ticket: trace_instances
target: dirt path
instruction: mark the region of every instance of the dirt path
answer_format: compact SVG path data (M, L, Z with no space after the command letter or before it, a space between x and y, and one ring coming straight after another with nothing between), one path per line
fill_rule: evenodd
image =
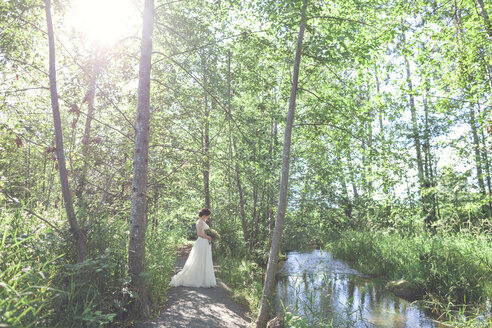
M224 327L250 327L251 320L247 317L248 307L232 300L230 296L231 293L228 287L221 281L217 278L217 286L212 288L175 287L170 289L169 296L159 317L149 322L139 325L138 328L177 328L181 327L192 328L211 327L215 328ZM183 266L187 258L192 245L181 248L176 268L178 272Z

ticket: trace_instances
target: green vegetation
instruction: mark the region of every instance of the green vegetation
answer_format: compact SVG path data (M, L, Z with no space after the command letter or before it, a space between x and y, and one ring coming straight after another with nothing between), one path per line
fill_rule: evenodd
M413 236L377 231L346 231L327 246L335 256L347 260L363 273L385 277L389 280L404 279L415 285L421 290L425 300L433 303L438 301L445 306L450 305L460 306L466 303L478 305L484 304L486 300L492 296L492 245L490 237L465 233L450 235L432 235L424 233Z
M257 314L258 306L260 300L263 287L264 271L258 264L250 260L241 260L236 258L224 257L220 257L217 259L218 265L217 272L217 276L225 282L232 290L234 299L250 307L250 313L254 316Z
M0 326L95 326L132 320L157 309L166 297L177 245L193 235L196 212L204 206L212 208L212 226L222 237L213 250L220 264L219 275L256 310L272 238L279 199L283 142L290 91L295 91L296 109L293 123L287 208L281 251L329 247L338 256L352 261L361 271L393 279L406 279L419 287L427 304L443 313L466 304L468 311L480 310L491 297L492 174L490 113L492 88L492 9L490 1L396 0L306 1L306 20L301 19L302 0L207 1L146 1L148 9L154 3L152 48L141 52L142 2L129 0L101 1L77 0L68 1L0 0ZM137 122L139 63L144 56L151 65L149 102L150 136L136 142ZM306 27L300 52L299 85L293 89L294 52L302 20ZM148 149L149 157L140 161L139 192L132 185L135 149ZM52 36L52 74L56 68L57 91L49 77L48 34ZM147 286L150 306L137 309L145 293L137 293L136 280ZM61 130L55 133L52 100L58 100ZM47 13L51 13L54 33L47 33Z
M137 296L128 286L129 278L125 267L127 262L127 235L128 225L119 219L100 218L91 227L88 240L91 252L83 262L73 264L76 255L73 247L67 247L66 239L70 232L65 230L60 231L38 221L36 217L24 214L25 207L20 207L14 212L2 211L0 225L1 236L0 245L0 322L10 327L98 327L111 322L120 322L128 317L127 305ZM157 304L165 297L174 264L176 244L180 241L177 230L166 230L167 238L157 238L164 233L160 230L149 231L150 234L147 261L148 278L152 293L151 298ZM51 220L52 226L63 225L59 221ZM46 214L55 217L56 212Z

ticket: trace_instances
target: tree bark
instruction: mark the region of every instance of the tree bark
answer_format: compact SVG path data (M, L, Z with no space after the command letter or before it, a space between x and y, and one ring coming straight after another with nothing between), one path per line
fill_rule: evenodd
M275 197L274 193L275 193L273 185L270 182L268 190L268 202L267 215L268 219L269 239L272 241L275 222L274 215ZM277 137L278 133L277 124L275 116L272 119L271 136L271 140L269 152L270 166L272 171L274 172L276 171L274 163L277 156L277 144L278 146Z
M424 137L425 168L425 188L435 187L433 170L432 163L432 155L430 145L431 140L430 138L429 115L428 105L427 100L427 94L430 88L426 87L426 93L424 99L424 118L425 122ZM430 192L426 192L425 201L427 208L427 221L431 224L436 221L437 198L434 189Z
M481 149L482 159L484 164L486 181L487 181L487 188L489 196L492 195L492 184L490 174L490 165L488 155L485 135L483 129L480 129L481 139ZM480 106L478 109L478 113L479 117L483 117L483 112L480 111ZM492 207L489 202L489 206L490 206L492 210Z
M136 130L131 201L130 235L129 250L129 271L131 278L131 283L132 289L138 291L138 298L134 304L134 309L137 313L141 313L145 317L149 316L148 301L148 297L145 280L141 275L145 269L145 236L147 224L146 206L147 186L147 177L149 142L150 102L150 82L152 39L154 12L154 0L145 0L143 16L143 23L140 64L139 67L139 79L137 113Z
M337 150L336 155L336 157L338 162L340 166L340 170L338 173L338 177L339 177L342 188L342 207L343 205L345 215L349 218L352 218L352 205L349 197L348 192L347 184L345 179L345 175L343 171L343 166L344 166L339 153Z
M253 251L255 245L257 240L259 225L259 218L261 213L261 209L263 208L264 199L266 186L266 182L264 182L260 199L259 205L257 206L256 207L256 202L255 200L253 219L253 223L252 227L251 232L249 247L249 252Z
M354 197L354 200L357 204L359 200L359 195L357 186L357 182L355 178L351 155L351 152L349 148L347 148L346 151L346 153L348 161L349 174L352 186L352 189Z
M204 188L204 197L205 207L210 208L210 180L209 176L210 169L209 148L210 144L209 137L209 118L208 97L208 93L204 89L204 120L205 118L204 127L204 132L202 141L203 157L203 165L202 169ZM203 85L207 87L207 74L205 54L202 54L203 78Z
M417 119L417 114L413 92L413 85L411 79L411 74L410 65L407 56L403 50L403 55L405 63L406 72L407 78L407 83L409 95L409 102L411 114L412 130L415 145L417 166L418 170L418 177L420 189L422 206L423 215L425 216L425 222L428 228L430 228L434 218L429 208L428 198L424 196L424 191L423 189L428 187L426 182L427 178L424 171L424 166L422 152L422 148L420 136L419 131L419 125ZM404 33L403 35L403 42L406 41Z
M306 21L306 12L307 0L304 0L301 12L301 19L296 49L294 66L293 71L292 84L289 102L289 106L285 130L283 151L282 158L282 170L277 214L270 252L265 279L256 326L258 328L265 328L269 317L269 310L275 283L275 274L278 258L287 203L290 156L291 136L295 112L301 56L302 45Z
M88 85L88 89L86 94L86 98L88 106L88 110L85 124L85 128L83 137L82 142L82 154L83 164L82 169L77 187L76 194L77 198L81 204L83 201L83 193L85 186L88 169L87 161L89 150L91 133L91 129L92 121L95 109L95 98L96 82L99 69L97 58L95 58L93 63L92 74L90 77Z
M87 254L87 248L86 237L84 232L77 222L68 180L63 143L63 139L58 99L57 89L56 72L55 49L54 36L51 13L51 5L50 0L45 0L45 9L48 29L49 49L49 70L50 90L52 110L54 123L56 147L56 151L60 181L62 189L62 195L64 200L65 208L71 231L74 237L78 260L80 262L86 258Z
M382 106L378 108L379 133L381 145L381 149L383 150L381 154L381 158L383 162L382 169L382 179L383 193L387 195L389 192L389 187L386 161L387 163L386 156L385 151L384 151L386 143L384 130L383 117L384 114ZM377 66L375 64L375 69L376 91L378 96L380 96L380 82L378 76Z
M490 25L490 20L488 14L485 9L485 6L483 0L477 0L481 10L480 14L482 17L484 21L484 25L488 36L490 41L492 42L492 29Z
M231 119L232 115L231 108L231 51L229 47L228 52L228 66L227 83L228 87L227 91L228 111L227 120L228 118L228 146L229 154L227 170L228 188L228 215L232 216L232 183L231 171L233 163L232 138Z
M239 197L240 208L242 228L243 230L243 237L246 245L248 245L249 239L249 238L246 219L245 202L240 175L240 171L239 160L236 160L235 166L236 168L236 180L238 189ZM234 138L233 143L234 151L236 155L236 159L238 159L238 152L236 142Z
M486 194L484 181L483 179L482 164L480 150L480 142L477 129L475 116L475 112L473 107L474 105L470 103L470 117L469 121L471 128L473 139L473 145L475 156L477 179L480 191L482 195Z
M420 136L419 135L419 129L417 120L417 116L414 97L413 94L413 85L411 79L411 74L409 62L406 55L404 53L404 58L406 70L407 78L407 83L409 90L410 109L411 113L412 128L413 136L415 144L418 173L418 177L421 188L424 184L424 172L422 156Z

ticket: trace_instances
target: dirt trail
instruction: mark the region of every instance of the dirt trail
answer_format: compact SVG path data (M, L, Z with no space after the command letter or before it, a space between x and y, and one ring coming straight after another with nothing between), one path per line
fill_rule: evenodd
M194 328L209 327L213 328L226 327L250 327L251 320L247 317L248 307L232 300L229 288L221 281L217 278L217 286L212 288L175 287L170 289L169 296L159 317L153 320L138 326L138 328L181 328ZM181 248L178 258L176 271L179 271L183 266L187 258L192 245Z

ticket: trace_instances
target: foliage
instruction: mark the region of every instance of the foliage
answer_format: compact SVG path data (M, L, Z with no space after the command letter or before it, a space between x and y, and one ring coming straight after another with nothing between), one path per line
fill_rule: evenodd
M1 289L0 314L2 322L14 326L99 327L115 320L119 321L129 316L127 306L137 295L129 289L129 280L126 267L127 233L128 227L125 221L100 217L89 232L88 240L91 252L85 261L73 264L74 250L68 248L64 238L69 238L70 234L65 230L61 236L50 227L37 221L37 217L24 215L25 207L20 207L14 213L3 209L2 214L0 255L2 259L0 266ZM166 231L167 238L159 238L164 232L160 230L150 234L147 261L148 282L151 289L152 300L157 304L165 297L169 280L174 268L175 245L179 240L176 232ZM53 211L53 217L60 215Z
M6 213L2 213L2 238L0 244L0 255L2 259L0 266L0 321L10 326L23 326L28 327L46 325L49 321L49 317L53 315L54 309L46 306L55 299L49 282L50 278L49 266L58 258L38 252L33 242L35 236L26 234L18 229L11 230L5 229L5 223L11 223ZM29 253L39 253L37 258L31 257Z
M413 235L404 235L397 233L390 233L383 231L347 231L340 234L337 240L329 243L329 247L335 256L345 259L353 263L360 272L374 275L383 276L391 280L404 279L418 286L424 296L424 300L428 300L429 304L437 307L460 306L466 303L479 307L491 296L492 288L491 282L492 272L491 262L492 250L489 236L483 235L475 235L468 232L463 232L456 235L431 235L424 233ZM430 304L435 301L439 303Z
M264 271L257 263L244 259L240 259L236 257L224 257L219 255L217 261L219 265L217 269L217 276L224 281L227 285L231 287L233 292L233 298L240 302L245 303L249 306L252 315L256 315L263 287Z
M158 305L166 298L167 292L170 287L169 282L174 272L177 244L183 240L178 231L165 228L162 224L156 228L149 227L147 241L146 270L145 272L150 293L150 297L152 304Z
M336 238L331 247L342 256L355 260L368 272L412 279L441 303L481 302L490 294L490 239L484 236L491 233L491 187L490 138L487 132L491 89L492 41L477 1L349 1L309 1L306 31L292 143L289 203L282 243L282 250L318 247ZM42 1L13 0L0 2L0 186L2 251L0 264L3 294L10 290L8 299L0 298L2 317L14 324L39 325L59 317L68 327L79 319L91 325L127 318L126 305L139 295L128 289L126 270L132 166L139 55L138 25L108 43L90 39L83 30L71 27L69 15L76 2L55 2L53 13L57 47L57 72L65 151L78 219L87 233L90 255L86 262L76 264L69 231L59 212L63 206L57 174L47 78L47 45ZM291 70L301 1L191 1L157 1L152 61L150 143L147 215L148 219L146 276L155 305L165 297L176 246L187 234L194 238L195 211L205 205L205 194L209 192L213 226L223 237L213 248L225 263L220 275L236 266L231 284L241 290L256 304L260 274L251 265L265 266L276 214L285 111L291 84ZM93 116L88 115L91 80L95 83ZM57 311L53 304L67 303ZM208 171L209 187L203 182Z

